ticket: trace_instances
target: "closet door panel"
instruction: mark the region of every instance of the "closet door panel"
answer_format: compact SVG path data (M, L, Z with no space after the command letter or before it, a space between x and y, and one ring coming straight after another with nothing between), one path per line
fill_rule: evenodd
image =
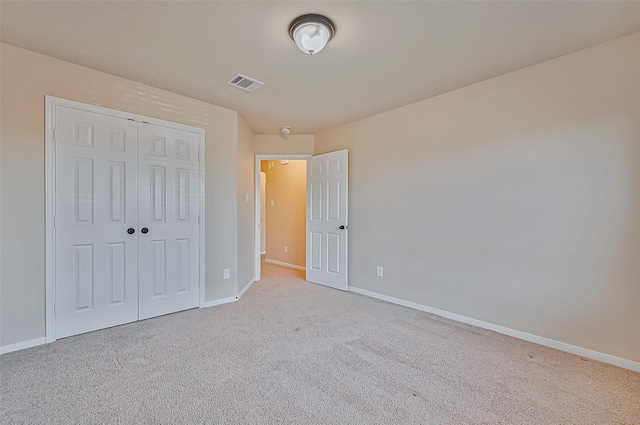
M60 338L138 320L138 234L129 234L128 229L137 229L137 123L127 120L56 105L54 138L56 143L55 208L55 252L56 290L55 297L56 337Z
M140 247L140 319L166 314L199 306L199 233L198 214L200 205L199 190L198 136L194 133L141 123L139 127L139 181Z

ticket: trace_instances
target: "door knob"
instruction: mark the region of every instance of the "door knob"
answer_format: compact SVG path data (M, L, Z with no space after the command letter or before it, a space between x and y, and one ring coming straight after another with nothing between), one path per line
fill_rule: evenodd
M149 232L149 229L145 227L144 226L141 230L141 233L146 234Z
M348 228L348 226L342 225L338 228L341 230L349 229Z
M132 234L135 233L135 229L133 228L128 228L127 231L128 234Z

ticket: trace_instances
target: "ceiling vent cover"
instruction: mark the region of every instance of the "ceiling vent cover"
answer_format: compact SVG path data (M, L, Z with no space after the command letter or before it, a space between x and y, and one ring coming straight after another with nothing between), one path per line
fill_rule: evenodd
M254 79L238 73L226 83L230 85L241 89L249 92L253 92L265 84Z

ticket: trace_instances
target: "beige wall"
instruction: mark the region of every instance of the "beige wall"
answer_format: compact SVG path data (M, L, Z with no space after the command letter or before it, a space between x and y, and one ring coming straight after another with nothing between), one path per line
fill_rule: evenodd
M239 249L237 233L244 215L237 214L239 164L244 169L247 155L254 155L247 146L250 132L239 121L236 112L39 54L1 44L1 141L2 146L1 171L1 225L2 230L0 271L1 281L0 345L4 346L45 336L44 223L44 177L45 94L199 127L205 129L206 187L206 300L236 296L238 287L237 270ZM222 268L231 268L231 280L222 280ZM238 133L240 126L246 134L238 147Z
M239 292L254 279L255 271L254 251L255 247L254 211L255 201L254 163L255 159L254 150L254 135L252 130L240 115L238 115L238 184L237 205L238 227L238 276L237 283Z
M255 135L255 154L258 155L312 155L314 150L314 135L291 135L287 136L281 135Z
M262 161L261 168L266 174L266 258L302 267L306 266L306 246L305 242L306 228L306 160L289 160L287 165L282 165L280 159L271 161ZM273 162L273 167L269 169L265 164ZM284 246L288 246L288 253L284 252ZM274 200L274 206L270 205Z
M315 154L349 148L350 238L350 285L635 361L640 359L640 32L636 34L502 76L315 135ZM376 278L376 266L384 266L384 278Z

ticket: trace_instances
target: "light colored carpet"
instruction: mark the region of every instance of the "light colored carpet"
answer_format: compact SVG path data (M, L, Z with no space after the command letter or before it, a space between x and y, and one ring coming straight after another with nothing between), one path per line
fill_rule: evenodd
M239 302L216 307L179 313L60 340L52 344L3 355L0 360L2 424L455 424L640 424L640 374L635 373L410 309L304 282L299 272L264 263L265 278L253 286Z

